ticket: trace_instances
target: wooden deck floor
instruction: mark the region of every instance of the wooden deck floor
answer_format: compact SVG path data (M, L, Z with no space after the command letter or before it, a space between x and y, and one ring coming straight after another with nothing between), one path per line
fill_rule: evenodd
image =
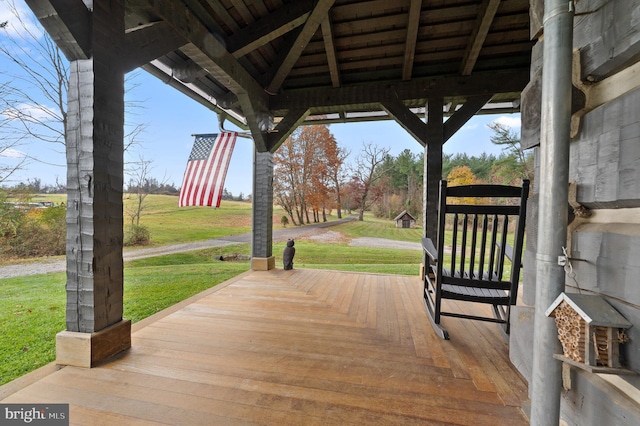
M506 344L496 324L450 318L442 320L452 336L450 342L437 339L429 324L421 297L421 283L418 277L379 275L296 269L291 271L248 272L168 310L134 325L132 349L94 369L67 367L0 388L2 403L70 403L71 425L140 425L163 424L207 425L220 424L326 425L423 424L507 425L528 424L520 409L527 398L527 386L509 362Z

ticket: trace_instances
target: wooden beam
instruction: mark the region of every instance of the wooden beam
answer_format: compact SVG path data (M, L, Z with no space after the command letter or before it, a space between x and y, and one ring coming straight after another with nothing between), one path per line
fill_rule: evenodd
M426 143L427 131L427 125L416 116L412 111L399 101L395 100L396 101L387 101L380 103L383 109L424 147Z
M293 110L288 112L278 124L275 128L273 132L269 133L269 140L270 152L275 153L277 150L291 134L305 119L309 115L310 111L309 109L302 109L298 110Z
M24 0L47 32L69 61L80 59L89 59L91 55L91 41L92 13L81 0Z
M233 18L225 6L219 1L209 0L204 1L211 9L225 24L229 26L229 27L233 32L240 30L240 27Z
M219 35L211 34L193 13L176 3L159 0L148 0L148 2L162 18L169 23L174 30L191 43L180 48L184 53L202 68L207 70L214 80L225 82L226 87L237 96L257 149L261 152L268 150L265 133L272 114L268 110L268 96L262 88L236 59L227 50L223 39Z
M413 67L418 32L420 21L422 2L422 0L411 0L409 12L409 18L407 28L407 33L405 45L404 62L403 66L402 79L406 81L411 79Z
M461 108L454 112L444 124L443 138L443 142L447 141L466 123L491 99L492 95L483 95L468 99Z
M228 49L234 57L238 58L278 38L296 28L304 24L313 8L313 0L303 0L282 7L243 29L238 31L232 36L227 39L227 43Z
M423 227L425 236L435 241L437 237L438 217L439 182L442 178L442 149L444 141L443 138L443 98L439 97L433 97L428 100L427 108L428 112L427 131L427 144L425 145L424 162L423 191Z
M172 77L172 72L169 67L157 60L155 60L140 67L164 83L184 94L217 114L227 114L226 119L245 131L247 127L243 117L226 107L222 106L220 102L216 103L215 97L203 88L192 83L185 83L177 79ZM237 98L234 98L237 102Z
M333 33L333 27L330 15L329 13L326 18L321 24L324 43L332 84L334 88L340 87L341 84L340 71L338 66L336 50Z
M481 5L479 14L472 34L461 64L460 75L470 75L475 65L492 23L498 8L500 4L500 0L484 0Z
M311 13L298 37L292 47L288 52L284 60L275 73L273 79L266 89L270 93L277 93L280 89L286 77L317 30L320 25L326 18L329 10L333 5L336 0L319 0L316 6Z
M406 82L399 81L390 83L378 84L370 84L328 89L311 89L279 94L270 97L270 109L277 115L280 110L298 109L312 105L316 108L327 110L333 109L342 110L351 105L366 104L378 104L383 101L396 99L402 101L428 99L432 97L467 97L499 93L520 92L526 85L529 79L529 70L524 68L518 71L499 73L478 73L468 76L462 76L426 79L416 79Z
M210 75L218 81L226 81L228 89L234 92L250 92L259 98L266 98L261 86L255 81L226 49L225 43L220 35L211 33L190 10L185 8L174 2L159 0L148 0L148 2L160 16L164 20L179 34L192 44L182 48L183 52L203 68L208 70Z
M253 98L248 93L242 93L238 95L239 103L245 118L253 140L256 151L263 153L269 151L269 145L266 132L269 131L273 123L273 117L267 109L260 103L255 102Z
M122 66L125 73L131 71L156 59L168 53L176 50L187 43L185 39L173 31L169 25L165 22L159 21L130 30L126 32L125 41L126 45L123 51Z

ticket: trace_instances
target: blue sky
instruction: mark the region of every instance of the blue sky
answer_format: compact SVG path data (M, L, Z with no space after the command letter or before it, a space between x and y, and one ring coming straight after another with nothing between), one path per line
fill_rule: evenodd
M125 160L133 161L142 156L146 160L151 160L153 168L151 175L159 180L180 185L193 140L193 134L204 133L214 133L218 131L218 120L214 113L143 71L139 71L135 79L138 86L126 93L128 97L142 103L142 108L136 110L133 120L148 126L139 138L140 144L135 151L127 154ZM339 145L351 151L351 159L356 158L364 143L391 148L390 155L396 155L406 148L417 154L422 154L424 148L394 121L375 122L335 124L329 126ZM62 146L32 140L0 156L0 164L10 164L26 153L47 163L32 161L21 171L12 177L12 183L38 178L45 184L53 184L57 180L64 183L66 179L65 157ZM511 127L519 134L520 120L519 114L505 115L487 115L474 117L444 145L444 153L464 152L471 156L477 156L484 152L498 154L501 150L490 142L491 131L486 124L497 120ZM252 192L252 171L253 149L251 139L238 138L224 186L235 195L242 193L246 195ZM4 56L0 56L0 76L11 70L11 65ZM3 10L7 0L0 0L0 22L10 19Z

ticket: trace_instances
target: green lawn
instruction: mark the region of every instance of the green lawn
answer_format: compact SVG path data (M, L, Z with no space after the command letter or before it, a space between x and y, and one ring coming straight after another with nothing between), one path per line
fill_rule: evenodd
M340 225L338 228L331 229L339 230L350 238L367 237L372 237L383 238L401 241L416 242L420 242L423 235L423 229L419 227L411 229L396 228L394 222L390 220L378 219L366 214L363 221L354 221Z

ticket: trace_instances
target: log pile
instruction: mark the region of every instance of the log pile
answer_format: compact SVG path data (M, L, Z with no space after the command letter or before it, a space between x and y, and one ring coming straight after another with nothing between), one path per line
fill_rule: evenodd
M558 330L558 336L563 348L564 355L570 359L581 363L585 363L585 337L586 323L581 317L566 301L562 301L555 310L555 320Z

